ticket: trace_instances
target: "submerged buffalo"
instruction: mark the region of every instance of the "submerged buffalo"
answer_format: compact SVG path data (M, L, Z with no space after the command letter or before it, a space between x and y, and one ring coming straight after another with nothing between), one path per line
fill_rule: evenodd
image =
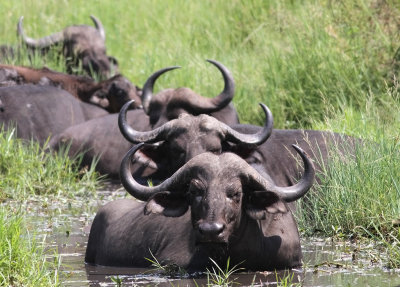
M301 265L302 253L296 222L287 204L304 196L312 185L314 178L314 168L311 161L299 147L293 146L304 161L304 175L296 185L288 187L278 187L268 177L264 177L235 154L225 153L218 155L207 153L200 154L189 161L172 176L156 187L142 186L133 179L129 167L132 155L143 144L139 144L130 150L121 164L121 177L123 185L131 195L146 202L139 202L128 199L111 202L100 209L93 222L89 236L85 259L87 263L100 265L117 266L148 267L150 263L146 258L154 257L163 264L176 264L188 270L203 270L210 265L210 258L219 264L225 264L229 257L232 264L251 270L271 270L295 267Z
M45 68L38 69L29 67L8 65L0 65L0 86L7 86L27 84L33 84L45 86L54 86L65 90L77 98L85 102L99 106L111 113L118 113L124 104L131 100L135 101L131 108L137 108L141 107L141 89L134 85L126 78L121 75L116 75L106 80L95 82L91 77L65 74Z
M151 166L155 169L158 169L156 173L151 174L152 179L163 179L169 176L185 163L195 156L207 151L217 154L228 151L231 145L241 145L254 147L262 144L270 137L273 127L273 116L267 106L260 104L265 115L265 125L253 134L237 132L229 126L213 117L204 114L196 116L185 114L181 114L178 119L171 120L160 127L149 131L140 131L136 130L127 122L126 115L129 104L126 104L121 110L119 117L119 128L124 137L131 143L158 143L141 150L140 155L135 159L138 164Z
M113 57L106 55L105 35L105 31L101 22L95 16L90 16L96 27L85 25L77 25L66 27L63 31L38 39L34 39L26 35L22 26L23 16L18 20L17 31L23 42L28 48L44 52L54 45L61 45L66 62L67 72L72 73L81 66L85 72L92 76L98 75L102 78L109 78L113 73L117 72L118 68L117 60Z
M284 186L289 186L295 184L301 173L301 168L296 154L291 151L290 146L294 143L302 147L313 160L317 172L321 175L325 174L329 168L332 155L337 154L347 156L354 154L356 145L362 142L358 139L344 134L336 133L330 131L283 129L274 129L268 140L260 145L254 146L240 144L229 147L230 151L239 155L260 172L268 174L277 185ZM248 134L254 134L263 130L259 126L243 124L232 125L233 129L241 133ZM318 176L317 180L321 179Z
M104 109L79 101L67 92L54 87L47 86L25 85L20 86L0 87L0 123L6 130L16 127L16 133L17 137L29 140L33 139L44 145L50 136L60 133L68 127L84 122L90 119L108 114Z
M86 122L70 128L50 140L50 146L56 150L66 144L70 144L69 150L72 156L84 150L83 165L90 165L94 158L98 159L96 167L99 172L107 174L113 178L118 178L120 162L133 143L143 142L155 144L142 149L135 158L134 172L136 178L145 178L150 177L154 180L163 180L195 155L208 151L219 153L228 149L230 145L240 144L254 146L259 145L266 141L271 133L273 125L273 118L271 113L265 105L260 104L266 117L264 127L253 134L237 132L224 123L219 121L213 117L204 114L196 116L185 113L157 128L151 130L148 117L141 115L141 110L126 111L130 104L128 102L122 109L117 120L116 115L111 115ZM117 121L123 135L119 132Z
M221 64L212 60L208 61L212 63L221 71L225 83L223 91L217 96L213 98L206 98L201 96L186 88L164 90L157 94L152 96L153 87L156 80L159 76L167 71L176 68L174 67L163 69L151 75L144 85L142 97L143 110L129 111L127 116L129 124L134 130L141 131L149 131L161 126L169 121L177 118L182 114L200 115L205 113L214 117L227 124L234 124L238 123L238 117L236 111L231 103L234 93L234 81L229 71ZM73 155L80 152L85 151L85 155L83 164L90 164L94 158L98 158L97 170L101 172L109 175L114 178L118 178L119 164L125 154L129 149L131 144L125 140L118 130L118 119L117 115L111 115L89 121L70 128L64 132L56 136L51 140L50 145L53 149L57 149L66 144L71 144L69 151ZM143 165L143 169L147 169L149 171L139 171L143 175L147 175L155 171L152 167ZM126 108L133 104L126 103ZM268 122L272 124L272 120Z

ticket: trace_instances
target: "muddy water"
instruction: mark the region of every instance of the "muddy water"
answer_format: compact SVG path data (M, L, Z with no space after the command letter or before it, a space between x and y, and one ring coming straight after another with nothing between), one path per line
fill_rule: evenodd
M61 260L60 277L63 286L118 286L114 281L120 280L124 286L207 286L207 276L203 274L195 274L194 278L169 278L149 269L96 267L84 265L84 257L89 230L89 226L99 206L107 202L127 196L124 190L111 186L112 191L103 191L98 193L98 199L94 200L82 199L49 199L31 200L22 206L31 215L30 220L31 224L30 228L37 231L37 235L45 240L51 258L52 250L56 250ZM291 278L291 282L299 282L304 286L400 286L400 270L394 270L390 271L384 268L386 258L374 244L368 245L345 241L316 238L308 238L302 240L304 259L304 265L302 269L276 273L272 272L240 273L234 275L236 286L276 286L277 278Z

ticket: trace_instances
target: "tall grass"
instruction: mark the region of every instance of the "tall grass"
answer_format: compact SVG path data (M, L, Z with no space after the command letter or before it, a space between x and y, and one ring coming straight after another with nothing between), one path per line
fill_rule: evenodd
M74 158L69 158L66 149L57 154L51 154L47 152L36 142L26 142L15 137L14 129L6 131L0 130L0 200L11 198L22 200L33 195L62 195L67 197L92 194L99 186L100 182L100 178L94 169L94 165L81 170L79 167L81 156Z
M49 251L45 251L44 242L38 242L33 235L25 228L26 214L7 207L7 200L11 199L22 203L31 200L49 196L72 198L93 196L101 183L100 178L94 170L94 166L83 169L79 168L80 157L70 159L67 154L67 149L57 154L48 153L36 142L27 142L16 138L14 130L0 130L0 200L4 202L0 209L0 286L59 286L57 262L48 262L47 255ZM51 252L56 253L56 249Z
M348 106L363 110L366 102L364 95L370 91L380 95L382 104L387 101L384 91L385 82L399 72L393 71L393 57L400 43L398 29L400 13L399 1L368 0L344 1L335 4L330 1L226 1L221 0L199 1L168 0L132 1L70 1L53 2L49 0L37 2L26 1L11 3L4 1L0 4L0 14L3 24L0 28L0 38L4 43L17 44L15 32L19 17L23 14L25 31L30 36L38 38L52 33L72 24L92 24L89 15L94 14L102 21L107 33L107 52L119 59L120 71L140 87L149 75L158 69L172 65L181 65L183 69L171 72L158 81L157 89L169 87L188 86L204 96L215 96L222 88L222 79L217 70L203 61L209 58L218 60L226 65L233 73L236 83L236 93L234 101L242 122L261 123L263 117L256 102L263 102L269 105L275 117L275 126L281 128L311 127L314 120L323 120L328 113L341 111ZM58 69L60 64L48 60L43 63Z
M330 166L325 173L321 184L316 186L312 192L305 199L300 202L301 211L300 222L301 229L305 230L311 233L321 233L326 236L335 236L339 235L351 238L369 237L382 242L389 250L389 266L394 267L400 267L400 236L398 224L400 217L400 138L389 140L382 138L380 142L366 142L362 145L357 147L353 155L344 157L332 152Z
M27 231L24 226L23 214L19 212L11 215L9 211L4 207L0 207L0 285L3 286L59 286L58 275L58 264L57 260L53 262L46 259L46 252L49 253L48 249L45 253L45 247L43 243L37 241L34 236Z
M341 115L334 119L330 119L315 125L357 136L363 136L363 143L358 145L346 157L334 151L330 154L330 165L323 173L322 182L309 194L305 200L300 201L300 227L310 233L318 232L328 236L335 236L340 235L350 237L368 237L380 241L389 254L388 266L400 268L400 234L399 230L400 212L400 137L398 132L400 128L400 107L395 105L387 108L387 115L380 114L375 105L369 105L365 112L357 112L349 108ZM399 97L397 85L386 92L395 99ZM373 102L377 100L374 95L370 95L369 101Z

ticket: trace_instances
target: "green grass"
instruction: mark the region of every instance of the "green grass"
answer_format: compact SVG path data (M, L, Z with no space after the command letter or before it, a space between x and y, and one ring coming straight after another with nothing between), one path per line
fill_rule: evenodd
M239 264L232 267L230 265L230 258L228 258L226 264L225 268L219 266L215 261L210 258L214 266L210 269L207 269L206 275L207 275L208 286L224 286L222 287L233 286L238 284L240 283L234 282L238 279L236 278L232 278L233 274L238 272L244 269L239 267L241 265Z
M50 249L45 251L44 242L39 242L32 233L31 235L24 226L24 216L21 212L17 212L11 215L9 210L0 206L0 285L3 286L59 286L58 275L58 259L53 262L46 259L46 255L51 253Z
M215 59L226 65L232 72L236 81L236 93L234 101L243 122L262 123L262 117L257 102L265 102L271 109L275 118L275 126L281 128L312 127L313 122L351 106L356 109L364 109L368 92L376 93L381 99L382 105L390 100L385 93L385 81L390 82L391 76L399 74L394 68L393 57L400 43L400 37L397 26L400 13L400 5L398 1L369 0L343 1L333 4L329 1L182 1L120 1L116 3L109 1L74 1L60 2L55 5L52 1L46 0L39 3L25 1L13 3L4 2L0 4L0 16L3 21L0 37L4 43L18 43L15 32L19 17L23 14L25 31L30 36L38 38L60 30L66 26L74 24L92 24L89 15L94 14L102 21L107 33L107 52L119 60L121 72L140 87L150 74L156 70L170 65L180 65L184 68L165 75L159 81L158 89L170 87L188 86L204 96L215 96L222 88L222 79L217 70L209 64L205 63L205 59ZM60 64L47 60L46 65L60 69ZM40 65L40 61L35 61L35 65Z
M333 151L330 156L331 162L329 168L322 172L323 177L321 184L316 186L307 196L305 200L299 202L300 209L299 226L309 234L317 233L326 236L336 236L348 238L370 238L377 241L382 248L388 255L387 266L393 268L400 268L400 230L397 223L400 218L400 107L394 103L399 99L398 84L386 89L386 94L394 100L392 105L386 107L386 113L382 113L375 102L380 100L375 94L369 94L365 111L357 111L349 107L342 113L338 113L335 117L313 124L318 128L332 130L363 138L363 145L357 145L352 155L343 156Z
M28 142L15 138L14 130L2 131L0 133L0 199L3 203L0 207L0 286L59 286L58 262L52 262L47 259L47 255L57 254L55 250L48 250L44 241L39 243L33 234L25 226L32 214L28 215L15 208L15 204L8 204L9 200L19 202L22 209L30 200L40 202L41 210L45 213L47 199L54 198L68 198L72 199L93 197L101 184L101 181L93 166L85 169L79 169L79 156L74 159L68 158L66 150L56 154L46 153L37 142Z
M94 170L94 165L86 168L80 169L79 164L81 157L71 158L67 157L67 150L60 151L58 154L51 154L47 152L36 142L27 142L15 137L14 129L6 131L0 131L0 200L4 200L10 198L21 200L27 199L29 196L40 195L46 196L50 195L72 197L93 194L95 190L99 187L100 179L99 175Z
M352 238L371 238L380 242L383 248L388 252L389 260L387 266L396 268L400 267L400 234L398 224L395 224L400 218L400 137L390 139L381 136L380 141L366 141L361 145L357 145L354 155L345 157L334 153L331 154L331 165L325 172L321 184L316 186L307 196L305 200L300 201L301 213L299 222L300 228L310 234L317 233L326 236Z

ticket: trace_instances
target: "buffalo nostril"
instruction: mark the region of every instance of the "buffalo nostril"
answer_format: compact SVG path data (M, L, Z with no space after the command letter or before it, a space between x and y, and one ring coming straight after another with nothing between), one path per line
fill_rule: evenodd
M220 223L201 223L199 226L199 230L201 234L213 235L217 235L221 233L223 231L224 227L224 225Z

